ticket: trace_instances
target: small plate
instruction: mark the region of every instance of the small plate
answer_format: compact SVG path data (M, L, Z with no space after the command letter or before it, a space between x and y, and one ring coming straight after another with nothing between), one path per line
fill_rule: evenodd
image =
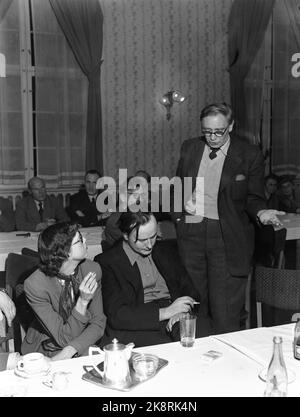
M288 382L289 384L295 381L296 377L296 375L294 371L290 369L287 369L288 378ZM265 368L260 371L259 376L260 379L265 382L267 377L267 368Z
M49 374L51 367L51 365L49 365L48 368L38 373L33 374L29 374L26 372L17 368L16 367L14 371L16 375L21 377L24 378L29 379L34 378L43 377Z

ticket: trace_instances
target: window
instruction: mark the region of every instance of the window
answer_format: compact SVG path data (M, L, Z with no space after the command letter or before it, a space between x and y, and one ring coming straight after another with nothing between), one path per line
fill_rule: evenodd
M14 0L0 24L0 52L4 54L6 59L6 78L0 78L0 191L10 188L24 188L29 178L37 174L45 179L52 188L73 187L81 183L85 170L85 144L87 97L88 81L77 63L52 10L48 0Z

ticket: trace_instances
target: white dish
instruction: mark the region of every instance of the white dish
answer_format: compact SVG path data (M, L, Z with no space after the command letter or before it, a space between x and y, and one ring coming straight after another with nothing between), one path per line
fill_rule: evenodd
M296 377L296 375L294 371L290 369L287 369L288 378L288 382L289 384L295 381ZM267 368L265 368L260 371L259 376L260 379L265 382L267 377Z
M21 370L17 368L15 368L15 371L14 371L16 375L21 377L24 378L36 378L43 377L49 374L49 373L51 369L51 365L49 365L46 369L38 373L33 374L29 374L23 370Z

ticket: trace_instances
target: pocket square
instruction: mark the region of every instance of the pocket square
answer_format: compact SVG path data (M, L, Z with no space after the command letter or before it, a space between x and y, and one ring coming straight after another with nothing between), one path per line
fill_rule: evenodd
M241 181L246 179L245 175L241 174L237 174L239 175L236 175L235 180L237 181Z

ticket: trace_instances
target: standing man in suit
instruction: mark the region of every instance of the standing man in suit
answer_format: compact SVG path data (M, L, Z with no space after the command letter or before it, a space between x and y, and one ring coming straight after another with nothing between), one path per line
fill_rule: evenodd
M67 210L70 217L72 221L76 222L83 227L99 226L104 224L108 213L100 213L97 209L96 202L99 192L96 188L97 182L101 175L97 170L93 169L86 172L84 182L85 187L75 194L70 197L70 204Z
M179 319L180 314L189 311L194 305L194 300L199 300L199 296L188 275L179 260L176 241L161 241L156 243L157 233L157 221L152 213L140 212L135 213L128 211L121 214L119 221L119 227L123 234L123 240L102 254L95 257L95 261L100 263L102 271L102 288L104 309L107 319L105 338L100 342L104 345L115 337L122 343L134 342L136 347L170 342L178 339L177 325L173 326ZM197 337L206 336L212 332L209 319L201 316L199 309L197 323Z
M46 187L44 180L38 177L32 177L28 183L29 195L23 198L17 203L15 216L16 218L16 226L17 230L26 231L36 231L38 232L43 230L47 227L57 222L68 221L69 219L61 203L53 196L47 196Z
M203 304L212 318L217 333L240 330L240 317L245 301L246 278L250 270L254 241L253 222L259 221L263 224L281 225L276 215L285 213L274 210L267 210L264 193L264 165L262 155L258 147L232 135L234 121L231 107L225 103L210 104L202 110L200 117L202 128L202 137L193 138L185 141L182 146L177 172L182 181L186 177L192 178L192 195L187 195L183 201L181 213L173 213L177 226L177 233L179 249L183 263L200 295ZM203 196L200 178L204 178L204 206L201 214L197 209L197 204Z

